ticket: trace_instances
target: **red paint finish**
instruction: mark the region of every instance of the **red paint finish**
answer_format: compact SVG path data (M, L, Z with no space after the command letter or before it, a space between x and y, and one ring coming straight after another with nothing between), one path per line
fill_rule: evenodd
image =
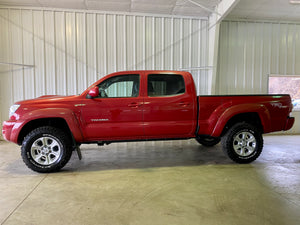
M90 141L94 140L95 141L103 139L107 140L120 139L129 139L132 137L136 138L144 136L143 119L143 98L139 97L133 98L124 98L121 100L117 98L108 99L102 98L104 99L84 99L83 102L86 105L81 108L81 115L83 123L83 132L86 140Z
M20 106L10 118L3 123L3 135L6 140L20 144L25 131L30 131L31 124L39 124L46 125L45 121L58 119L63 120L77 143L83 143L103 141L137 140L183 138L192 138L199 135L221 136L224 129L231 121L244 115L256 115L257 124L261 124L264 133L291 129L295 119L288 117L292 109L290 95L263 95L241 96L197 96L194 82L190 73L179 71L125 71L111 74L96 82L80 95L67 97L59 96L45 96L35 99L18 102ZM130 90L120 90L121 95L105 96L107 93L100 90L106 81L107 86L112 85L111 79L118 84L115 78L118 78L120 82L124 82ZM175 93L176 82L172 83L175 79L182 80L183 87ZM156 95L152 94L153 83L158 90ZM169 79L159 80L167 75Z
M147 88L146 92L144 94L145 97L144 102L144 119L145 135L147 139L154 139L162 137L167 138L178 138L191 137L195 135L195 132L197 120L197 103L195 86L193 82L192 78L189 73L183 72L164 72L166 73L149 71L145 73L145 77L144 81ZM152 74L160 74L161 77L164 74L173 74L175 75L180 74L183 76L184 80L186 86L185 93L167 96L158 96L152 97L147 95L148 91L147 78Z

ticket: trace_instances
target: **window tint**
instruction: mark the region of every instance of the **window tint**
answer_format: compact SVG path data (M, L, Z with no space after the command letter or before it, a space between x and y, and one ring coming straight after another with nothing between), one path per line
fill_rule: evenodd
M167 96L181 94L185 92L185 86L183 77L180 75L174 75L154 74L148 76L148 96L152 97L155 96Z
M122 76L118 76L110 78L104 81L100 84L98 85L99 89L99 97L104 98L111 98L132 97L137 97L139 94L139 75L120 75Z

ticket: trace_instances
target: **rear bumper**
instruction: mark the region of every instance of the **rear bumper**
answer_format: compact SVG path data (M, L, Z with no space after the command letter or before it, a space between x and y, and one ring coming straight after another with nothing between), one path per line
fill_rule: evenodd
M291 129L294 123L295 119L294 117L288 117L285 124L284 129L284 130L288 130Z

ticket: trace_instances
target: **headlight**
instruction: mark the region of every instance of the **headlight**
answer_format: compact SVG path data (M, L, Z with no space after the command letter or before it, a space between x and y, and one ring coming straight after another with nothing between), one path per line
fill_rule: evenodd
M14 106L13 104L10 108L9 113L9 119L11 117L20 106L21 105L16 104Z

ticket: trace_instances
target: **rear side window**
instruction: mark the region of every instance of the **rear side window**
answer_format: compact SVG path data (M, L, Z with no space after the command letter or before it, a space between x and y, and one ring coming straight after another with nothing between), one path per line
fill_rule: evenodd
M152 74L148 76L148 96L152 97L159 96L169 96L181 94L185 93L185 85L183 77L180 75L154 74Z

